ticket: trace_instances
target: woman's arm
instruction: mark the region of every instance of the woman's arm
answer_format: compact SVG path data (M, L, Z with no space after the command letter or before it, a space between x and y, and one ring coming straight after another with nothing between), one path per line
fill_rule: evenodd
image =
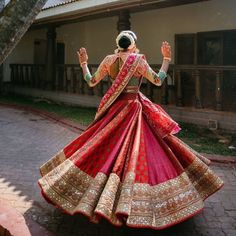
M149 81L158 86L161 86L163 82L167 75L166 73L167 73L171 59L171 48L168 42L163 42L162 44L161 51L163 56L163 60L161 68L157 74L149 65L145 59L143 59L142 64L142 75L149 80Z
M78 58L79 56L80 65L82 68L84 78L90 87L93 87L97 84L108 74L106 58L102 61L98 68L96 72L92 75L91 74L87 65L88 58L87 53L85 48L81 48L78 52L77 50Z

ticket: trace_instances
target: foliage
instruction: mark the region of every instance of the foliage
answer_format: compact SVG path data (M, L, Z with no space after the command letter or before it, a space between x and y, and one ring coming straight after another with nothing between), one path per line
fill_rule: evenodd
M23 36L33 22L35 18L39 12L46 2L48 0L11 0L7 5L0 13L0 52L1 50L0 59L0 66L2 63L11 52Z

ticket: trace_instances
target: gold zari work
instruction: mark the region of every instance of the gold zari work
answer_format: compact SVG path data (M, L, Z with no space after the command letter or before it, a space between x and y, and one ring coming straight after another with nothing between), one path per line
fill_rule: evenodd
M179 176L163 183L153 186L143 183L135 183L135 172L128 172L122 184L119 177L114 172L108 176L100 172L93 178L78 168L68 159L59 165L55 164L56 168L52 169L51 166L45 166L44 173L48 173L39 180L43 190L48 197L55 205L59 206L69 214L82 213L90 218L93 222L98 222L100 216L104 217L112 223L116 225L122 225L125 220L127 225L137 227L139 226L159 229L179 222L197 213L203 209L203 200L222 186L222 181L201 161L196 158L194 162ZM48 172L45 167L49 168Z

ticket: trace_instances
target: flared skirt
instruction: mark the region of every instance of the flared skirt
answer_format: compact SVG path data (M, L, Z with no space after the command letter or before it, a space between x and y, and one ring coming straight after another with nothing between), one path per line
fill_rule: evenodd
M42 177L39 181L42 193L46 200L71 215L81 213L89 217L92 222L98 222L102 216L115 225L120 226L124 224L131 227L161 229L171 226L189 218L203 210L205 199L219 189L223 184L222 180L208 167L210 161L195 151L174 135L179 131L178 125L157 105L137 94L121 94L117 100L104 115L101 119L93 123L79 136L67 145L46 163L40 169Z

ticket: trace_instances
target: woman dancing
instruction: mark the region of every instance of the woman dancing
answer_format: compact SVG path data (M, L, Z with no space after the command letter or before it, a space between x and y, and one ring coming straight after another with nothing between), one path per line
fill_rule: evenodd
M117 48L116 53L105 57L95 74L91 75L87 65L88 57L85 49L81 48L77 53L84 74L84 78L91 87L95 86L108 74L113 83L101 101L94 120L82 134L66 146L40 168L42 177L39 181L42 193L46 200L71 215L81 213L89 217L92 222L98 222L102 216L113 224L119 226L123 224L132 227L162 229L176 224L193 216L202 211L204 205L203 201L209 196L222 187L223 181L208 168L210 161L192 149L174 135L181 129L160 106L153 103L139 91L143 77L155 85L161 86L165 78L171 58L171 48L167 42L163 42L161 49L163 60L162 66L158 73L154 72L147 62L144 55L139 54L136 46L137 36L131 31L121 31L116 40Z

